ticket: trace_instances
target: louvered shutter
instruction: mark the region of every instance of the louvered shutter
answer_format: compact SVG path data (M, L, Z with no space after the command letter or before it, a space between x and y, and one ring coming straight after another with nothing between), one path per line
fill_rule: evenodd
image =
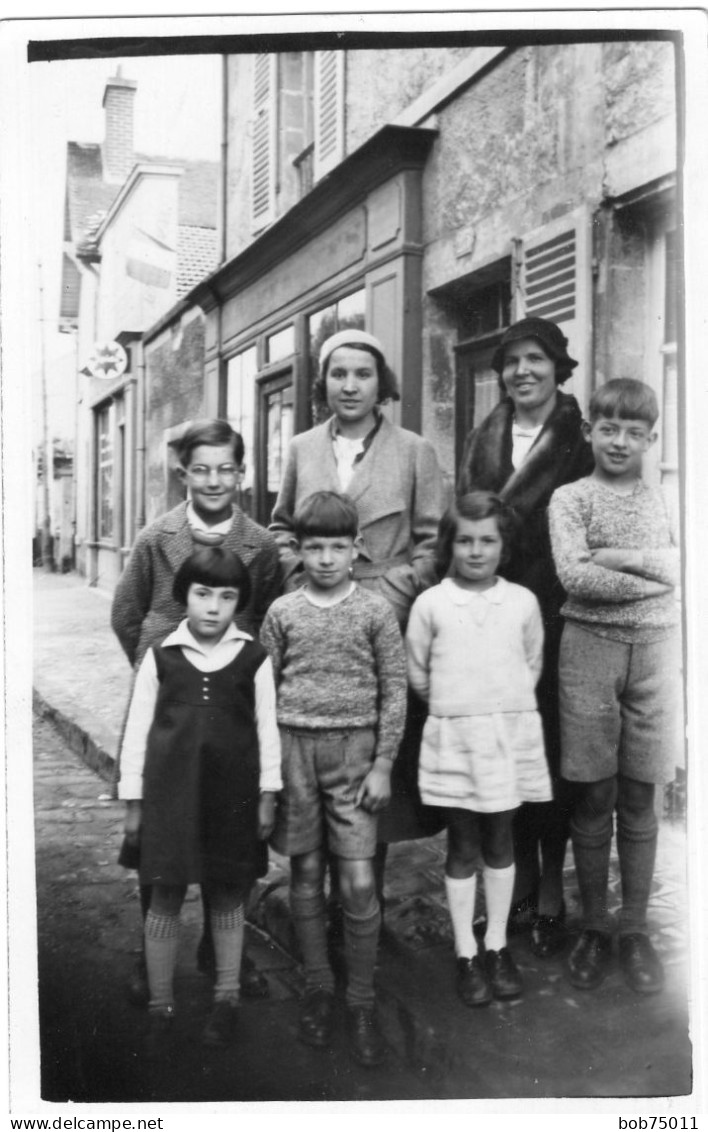
M275 178L276 58L273 53L256 54L254 65L254 105L252 139L252 227L254 232L263 229L275 219Z
M578 209L551 223L526 234L522 240L522 256L519 291L517 295L516 317L542 317L556 322L569 340L569 353L581 363L562 389L576 395L584 411L591 391L591 289L590 222L586 209Z
M314 179L318 180L344 157L344 64L345 56L343 51L316 51L314 59Z

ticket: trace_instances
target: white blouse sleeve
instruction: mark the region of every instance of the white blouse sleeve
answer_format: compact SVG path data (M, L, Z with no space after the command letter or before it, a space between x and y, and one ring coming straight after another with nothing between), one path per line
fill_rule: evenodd
M256 722L260 753L260 792L277 792L282 789L281 766L281 750L276 711L276 694L271 658L267 657L256 672L255 681L255 702Z
M151 648L146 654L138 670L134 684L120 756L120 780L118 786L119 799L130 800L142 799L143 787L143 772L148 734L153 721L158 692L159 684L153 650Z

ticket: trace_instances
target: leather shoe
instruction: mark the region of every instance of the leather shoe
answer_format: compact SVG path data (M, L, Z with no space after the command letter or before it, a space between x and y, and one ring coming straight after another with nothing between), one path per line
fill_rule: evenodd
M499 999L508 999L520 997L523 990L523 981L509 950L505 947L497 951L487 950L484 955L484 965L494 998Z
M457 962L457 993L466 1006L471 1007L487 1006L492 1000L493 996L492 988L478 954L471 958L458 957Z
M234 1037L238 1012L238 1003L227 999L215 1003L203 1030L201 1040L204 1045L215 1047L222 1047L230 1044Z
M563 950L567 941L567 934L565 925L566 913L565 903L562 901L560 910L557 916L542 914L536 914L532 920L530 942L530 949L537 958L547 958Z
M570 982L579 989L592 990L599 986L605 977L611 960L612 940L610 934L586 928L580 934L567 960L567 971Z
M348 1024L350 1051L355 1060L360 1064L367 1067L376 1066L384 1060L386 1049L373 1007L351 1007L348 1012Z
M664 984L664 974L662 965L647 935L639 932L620 936L619 943L619 960L621 969L626 982L633 991L644 994L656 993L662 989Z
M333 1023L334 997L330 991L319 989L305 993L299 1017L299 1038L306 1044L317 1047L326 1046L331 1036Z

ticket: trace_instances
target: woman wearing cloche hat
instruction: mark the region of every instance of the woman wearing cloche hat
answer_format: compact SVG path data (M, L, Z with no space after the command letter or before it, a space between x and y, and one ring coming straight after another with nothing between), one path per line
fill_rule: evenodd
M352 576L364 587L380 594L390 603L403 628L415 596L436 582L434 552L438 523L444 507L444 486L435 451L427 440L392 423L379 409L387 401L400 399L396 380L386 361L383 344L371 334L356 328L341 330L323 342L319 357L319 373L313 388L315 400L327 406L331 415L324 423L294 437L288 451L282 482L269 525L281 547L284 571L296 583L297 560L289 551L294 511L314 491L332 490L349 494L359 513L361 541ZM428 835L443 827L437 812L421 807L417 787L417 750L423 721L412 718L410 713L401 753L394 766L391 803L379 818L379 835L382 842L396 841Z
M490 365L499 374L503 395L501 401L467 438L459 472L458 493L479 489L495 491L512 508L517 520L517 532L508 562L499 570L505 577L530 589L539 600L545 628L544 665L537 692L544 728L547 756L554 787L554 802L523 804L515 818L516 887L510 929L531 925L531 948L539 958L558 952L565 942L563 886L563 871L571 801L568 786L561 781L558 706L558 654L562 624L559 610L566 597L555 572L548 531L547 506L555 489L592 472L592 454L581 433L582 415L576 399L559 388L579 363L568 354L568 342L558 325L546 319L530 317L518 321L505 331Z

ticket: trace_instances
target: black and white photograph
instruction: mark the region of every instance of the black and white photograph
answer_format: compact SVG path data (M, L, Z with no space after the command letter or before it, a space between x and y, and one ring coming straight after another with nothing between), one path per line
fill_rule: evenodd
M701 1129L706 1115L708 973L705 736L704 450L708 156L708 15L697 8L217 12L18 16L0 21L0 276L8 1127L214 1129L241 1121L471 1117L500 1128L550 1128L570 1119L610 1129Z

